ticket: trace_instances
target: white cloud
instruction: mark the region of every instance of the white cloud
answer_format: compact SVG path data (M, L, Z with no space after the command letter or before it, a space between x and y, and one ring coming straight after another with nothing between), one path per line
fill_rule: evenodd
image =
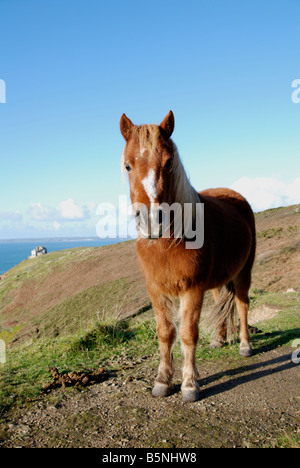
M54 230L57 231L61 228L61 224L56 221L54 221L53 226Z
M75 203L73 199L70 198L60 203L58 208L42 205L40 202L32 204L29 208L28 212L32 219L36 221L53 221L57 223L60 221L81 221L89 218L89 210L84 206Z
M88 213L86 208L82 206L77 205L73 200L74 199L70 198L69 199L60 203L60 207L61 217L66 220L81 220L86 218Z
M47 206L43 206L39 201L38 203L31 204L28 211L32 219L38 221L52 220L56 219L60 217L60 211L52 207Z
M295 178L291 183L286 183L278 178L272 177L259 177L251 178L244 176L232 184L231 188L241 193L248 201L251 205L254 211L261 211L272 208L300 203L300 177Z
M18 209L17 211L1 212L0 213L0 221L4 220L7 221L18 221L22 219L22 215L20 211Z

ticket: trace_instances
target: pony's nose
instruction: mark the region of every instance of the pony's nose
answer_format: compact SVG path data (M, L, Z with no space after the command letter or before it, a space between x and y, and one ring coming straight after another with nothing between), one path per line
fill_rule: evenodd
M157 225L162 225L164 220L164 213L163 209L159 206L155 206L155 208L151 208L150 214L152 222L156 224Z
M151 236L152 238L156 238L161 237L162 232L163 214L163 210L158 206L153 206L152 208L151 206L150 216Z

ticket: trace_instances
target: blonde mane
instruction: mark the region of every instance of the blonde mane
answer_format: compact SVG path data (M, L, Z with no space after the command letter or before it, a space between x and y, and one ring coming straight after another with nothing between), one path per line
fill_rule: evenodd
M172 169L175 191L176 195L174 200L184 206L184 203L193 203L191 204L199 203L199 196L196 191L191 184L183 165L179 155L178 150L174 142L172 140L173 150L173 162Z
M150 158L151 158L157 154L157 150L160 133L158 125L152 124L146 124L148 125L134 126L132 134L133 138L137 138L139 141L141 150L145 149L148 150Z

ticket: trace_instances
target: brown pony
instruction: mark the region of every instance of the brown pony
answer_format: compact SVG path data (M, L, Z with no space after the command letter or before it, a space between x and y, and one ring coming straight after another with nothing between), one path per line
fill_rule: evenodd
M181 324L180 333L184 356L182 395L183 401L196 401L199 397L198 373L196 365L195 354L198 338L198 324L205 291L212 290L216 304L209 321L216 329L212 347L221 347L225 343L228 324L233 315L235 299L240 321L240 355L247 357L252 355L247 319L249 300L248 293L251 281L251 271L255 254L255 222L253 213L247 201L238 193L226 188L208 189L197 193L191 185L179 157L177 149L171 138L174 127L174 117L171 110L161 124L136 126L123 114L120 121L121 132L126 142L122 157L122 164L129 174L131 200L134 207L147 206L150 219L152 216L152 207L176 202L182 206L183 212L188 204L194 207L202 202L205 208L204 227L204 245L200 248L186 248L186 226L184 226L181 237L174 235L174 230L170 229L170 234L167 238L160 229L162 224L161 217L157 215L151 226L151 235L145 227L145 217L139 219L137 246L137 254L155 312L160 349L160 363L152 394L156 396L166 396L170 393L173 370L172 349L176 335L173 312L176 298L180 298L180 310ZM194 215L196 210L191 210L189 222L191 226L195 222ZM140 209L136 208L136 216L140 217Z

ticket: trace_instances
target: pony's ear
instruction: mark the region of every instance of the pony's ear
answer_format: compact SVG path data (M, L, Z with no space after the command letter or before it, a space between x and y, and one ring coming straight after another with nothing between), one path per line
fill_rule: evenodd
M162 122L159 127L162 129L167 138L170 138L172 134L174 129L175 121L174 116L172 111L170 110L169 112Z
M134 125L131 121L131 120L127 118L127 116L123 113L120 120L120 129L123 136L126 141L128 140L130 136L131 130Z

